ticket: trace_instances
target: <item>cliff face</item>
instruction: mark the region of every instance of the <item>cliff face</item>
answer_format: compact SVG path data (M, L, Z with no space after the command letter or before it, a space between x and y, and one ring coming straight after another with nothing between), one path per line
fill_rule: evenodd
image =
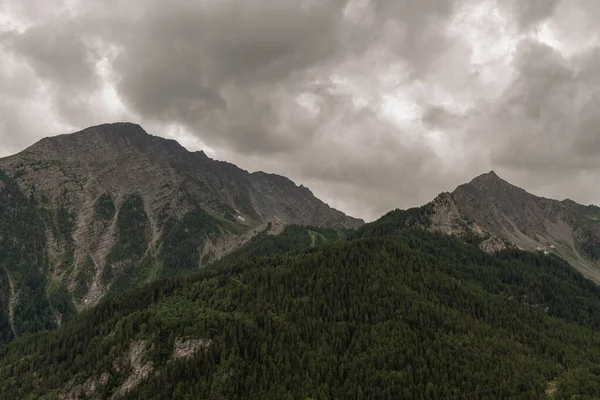
M236 248L271 223L275 225L298 224L339 228L353 228L361 225L363 221L349 217L319 200L307 189L281 176L261 172L249 173L232 164L211 159L202 152L189 152L175 141L148 135L138 124L118 123L92 127L77 133L44 139L19 154L0 160L0 211L12 217L0 223L0 252L0 285L4 290L0 300L0 329L8 336L59 324L78 309L93 305L109 291L119 291L158 277L171 275L200 266ZM28 311L20 309L31 300L27 292L33 284L32 278L46 300L33 303ZM10 327L21 319L39 319L35 326ZM20 252L32 254L25 259L18 256Z

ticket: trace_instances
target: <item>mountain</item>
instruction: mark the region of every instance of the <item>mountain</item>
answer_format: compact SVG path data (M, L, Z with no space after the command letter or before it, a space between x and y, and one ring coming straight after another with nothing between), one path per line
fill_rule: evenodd
M96 304L105 295L119 292L151 280L204 266L237 248L267 228L277 234L288 223L340 229L359 227L364 221L349 217L319 200L307 189L282 176L260 172L250 173L232 164L211 159L202 152L189 152L175 141L149 135L138 124L116 123L92 127L76 133L46 138L18 154L0 160L0 342L23 333L52 328L68 320L78 311Z
M421 208L391 212L374 222L343 234L337 229L287 225L275 236L270 225L216 262L189 274L153 280L143 286L105 296L96 306L75 314L54 330L27 335L0 346L0 399L78 399L145 399L200 398L223 399L368 399L373 398L444 399L475 397L482 399L594 399L600 396L600 288L556 254L523 251L512 245L490 247L492 235L483 229L507 224L497 217L484 226L468 219L453 196L473 192L467 203L473 206L483 203L487 190L505 201L499 212L516 217L508 211L520 205L534 214L540 212L528 203L531 195L491 175L485 175ZM17 191L8 197L24 207L13 221L14 235L29 227L18 239L32 246L45 237L35 221L35 210ZM43 248L37 253L21 254L24 267L43 256ZM63 297L55 294L48 297L55 310ZM9 179L3 190L16 190L18 185ZM443 197L450 201L440 211Z
M5 399L269 399L442 399L465 398L492 399L592 399L600 397L600 288L557 257L511 249L491 254L451 236L396 225L395 233L366 235L356 240L338 240L334 231L287 227L280 236L260 234L218 263L192 275L151 282L146 286L108 298L55 330L26 336L0 347L0 398ZM373 233L377 225L390 227L388 218L371 224Z
M402 226L420 226L440 233L479 238L482 250L495 251L514 246L520 249L555 254L567 261L587 277L600 284L600 208L595 206L586 206L578 204L571 200L559 201L536 196L501 179L495 172L492 171L475 178L471 182L459 186L451 193L443 192L431 202L419 208L393 211L382 219L392 226L402 220ZM370 233L376 227L366 226L360 229ZM377 229L382 229L381 221L377 224Z

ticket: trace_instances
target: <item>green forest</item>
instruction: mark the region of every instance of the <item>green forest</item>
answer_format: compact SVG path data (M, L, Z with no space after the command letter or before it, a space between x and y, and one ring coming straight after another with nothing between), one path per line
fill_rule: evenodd
M511 250L491 255L455 238L404 227L405 215L392 214L358 232L340 232L290 226L278 237L263 231L241 249L197 273L153 282L143 287L115 295L56 330L23 336L0 348L0 399L56 399L68 393L88 398L167 399L600 399L600 289L558 258ZM174 350L183 339L200 341L205 344L188 356L176 359ZM123 361L132 348L142 348L137 366ZM148 371L127 391L123 390L142 364ZM186 261L188 252L179 250L170 253L174 263Z
M46 244L43 221L32 197L27 197L19 188L15 181L0 170L0 343L10 341L14 336L56 327L56 314L61 313L66 321L74 312L74 308L70 300L64 301L65 288L55 285L46 293L47 281L44 271L47 266L44 250ZM10 297L18 297L19 301L14 302L14 322L12 326L9 321L8 313L4 311L9 309ZM50 216L51 223L66 217L59 212L54 216Z

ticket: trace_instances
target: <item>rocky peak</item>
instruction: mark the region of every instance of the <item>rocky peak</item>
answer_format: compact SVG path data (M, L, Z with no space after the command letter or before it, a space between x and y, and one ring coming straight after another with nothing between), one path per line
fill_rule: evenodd
M542 206L544 199L537 196L533 195L518 187L513 185L499 177L494 171L492 171L477 177L468 183L457 187L453 194L454 198L466 208L476 208L483 212L494 214L500 210L505 213L516 216L520 211L525 209L530 210Z
M493 195L493 192L501 190L502 191L517 191L521 193L525 191L513 185L501 178L493 171L480 175L472 180L465 185L467 185L478 190L482 192L491 192Z
M90 127L74 133L45 138L19 154L17 157L46 161L81 162L86 163L93 162L112 161L140 153L149 154L163 158L170 153L183 154L189 152L175 141L150 135L139 124L119 122L111 123Z
M536 196L500 178L493 170L457 187L450 195L442 194L432 202L434 211L430 218L430 228L437 231L458 235L475 233L485 239L481 247L493 251L503 248L507 244L526 250L554 253L566 260L585 275L600 283L600 233L600 209L592 206L583 206L569 199L561 201Z
M469 183L473 185L480 185L488 183L498 183L499 181L503 181L497 174L494 170L489 171L491 172L485 173L484 173L472 179Z

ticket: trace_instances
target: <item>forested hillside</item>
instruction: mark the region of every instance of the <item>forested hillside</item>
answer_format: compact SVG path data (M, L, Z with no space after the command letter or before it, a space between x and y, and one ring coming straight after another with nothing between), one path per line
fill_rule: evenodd
M0 170L0 343L7 342L15 336L44 329L50 329L66 321L76 312L65 287L56 282L48 282L47 275L48 264L44 250L47 245L44 230L44 220L59 233L65 215L59 212L55 215L48 214L45 209L38 210L32 197L27 197L18 187L15 181Z
M212 399L445 399L452 398L509 399L569 398L591 399L600 397L600 289L560 259L511 250L492 255L450 237L417 230L347 241L336 240L301 251L304 235L290 230L279 240L265 233L229 261L191 276L153 283L145 288L121 294L84 313L57 331L23 337L0 349L0 397L8 399L35 398L79 398ZM283 255L263 257L278 247Z

